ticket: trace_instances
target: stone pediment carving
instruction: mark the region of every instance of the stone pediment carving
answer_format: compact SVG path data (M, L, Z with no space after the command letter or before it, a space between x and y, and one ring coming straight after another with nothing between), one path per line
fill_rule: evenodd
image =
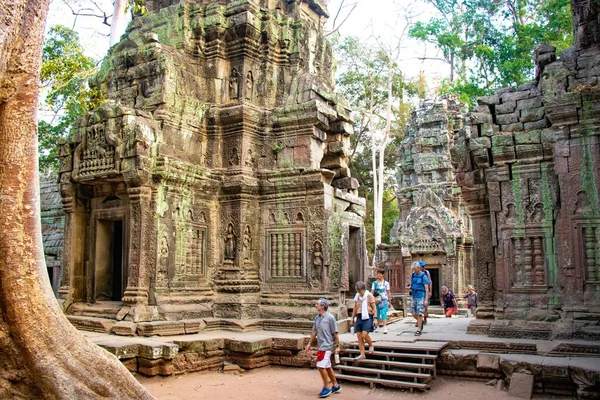
M156 127L153 122L135 115L135 111L110 101L105 103L96 110L81 118L75 135L73 136L75 143L73 157L73 165L72 178L76 181L84 181L101 178L110 178L121 174L123 170L122 162L124 158L137 156L141 149L149 147L149 143L155 140ZM144 146L137 145L138 142L146 142Z
M415 204L411 209L406 219L401 223L397 225L396 236L403 249L406 254L413 252L434 252L441 251L452 252L452 249L448 249L446 245L446 239L450 238L454 238L461 235L461 226L458 218L447 208L439 197L429 188L414 194Z

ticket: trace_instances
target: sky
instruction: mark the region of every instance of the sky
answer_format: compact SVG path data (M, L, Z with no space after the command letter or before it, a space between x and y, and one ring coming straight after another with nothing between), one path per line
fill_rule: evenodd
M67 6L64 0L51 0L49 10L48 18L46 26L46 31L53 25L61 24L73 29L78 32L85 54L97 60L101 60L107 53L109 46L109 42L110 26L103 24L103 18L88 15L112 15L113 4L113 0L67 0L71 7ZM83 15L77 16L73 15L72 9Z
M438 84L441 79L449 76L449 67L440 61L418 59L425 57L440 57L438 51L431 45L407 37L407 33L403 36L407 24L404 15L411 15L410 19L413 23L419 21L425 22L435 15L433 7L421 0L410 1L402 0L330 0L328 5L330 16L325 28L331 30L340 5L344 5L337 18L336 25L348 15L348 11L352 9L352 4L357 5L338 31L342 36L357 36L363 41L375 45L382 43L388 47L393 47L400 37L402 40L402 47L400 55L400 65L406 77L416 78L422 70L432 86Z

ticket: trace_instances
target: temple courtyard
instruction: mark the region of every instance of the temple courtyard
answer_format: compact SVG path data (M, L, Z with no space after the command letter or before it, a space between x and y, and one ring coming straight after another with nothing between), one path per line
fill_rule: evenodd
M510 378L516 374L534 376L533 398L574 398L579 390L580 395L597 396L600 373L600 346L594 341L567 340L506 339L468 332L473 330L482 320L459 317L448 318L432 315L420 338L415 338L414 318L404 318L388 325L388 334L372 333L376 353L385 349L416 349L435 348L440 349L427 353L437 355L435 378L426 381L428 390L410 392L406 389L386 387L378 383L370 386L367 374L362 374L360 382L339 380L344 387L344 398L357 399L367 395L382 399L399 394L428 398L447 395L481 399L493 396L498 399L509 398ZM205 330L194 334L171 336L126 337L93 332L84 332L92 341L119 357L145 387L159 399L194 399L201 393L203 397L223 396L223 389L227 388L227 398L236 398L243 393L244 397L259 399L295 399L314 398L320 387L320 379L314 367L314 353L308 355L302 350L308 338L308 334L260 330L240 331L245 327L252 327L252 321L241 321L237 331L226 329ZM342 357L342 364L356 342L354 334L342 333L339 338L346 350ZM341 320L340 331L345 331L345 323Z
M295 399L314 399L320 388L320 381L316 371L307 369L276 367L268 367L237 374L219 372L193 373L175 377L159 378L148 378L138 377L139 381L159 400L178 400L197 399L201 396L205 398L235 399L242 398L266 400ZM389 399L396 398L423 399L457 398L466 399L510 399L508 392L498 392L495 387L487 385L483 382L460 379L444 376L435 381L430 391L419 393L411 393L390 388L378 387L370 389L368 385L342 382L343 389L340 396L332 396L335 398L352 400L375 399ZM540 394L534 395L532 399L572 399L577 397Z

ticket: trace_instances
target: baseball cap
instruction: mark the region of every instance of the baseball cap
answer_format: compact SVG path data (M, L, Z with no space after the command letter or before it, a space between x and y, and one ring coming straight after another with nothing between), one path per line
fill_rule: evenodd
M425 268L426 264L424 261L420 260L418 262L420 267Z

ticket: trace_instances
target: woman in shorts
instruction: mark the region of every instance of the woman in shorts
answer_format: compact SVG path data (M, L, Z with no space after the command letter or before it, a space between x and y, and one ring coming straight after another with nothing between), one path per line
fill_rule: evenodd
M364 282L360 281L356 283L356 290L357 292L354 298L354 304L352 316L352 324L355 328L360 352L360 356L355 359L358 360L366 358L365 351L365 342L369 347L368 353L371 354L374 352L374 347L369 334L373 329L374 319L376 311L375 297L367 290Z

